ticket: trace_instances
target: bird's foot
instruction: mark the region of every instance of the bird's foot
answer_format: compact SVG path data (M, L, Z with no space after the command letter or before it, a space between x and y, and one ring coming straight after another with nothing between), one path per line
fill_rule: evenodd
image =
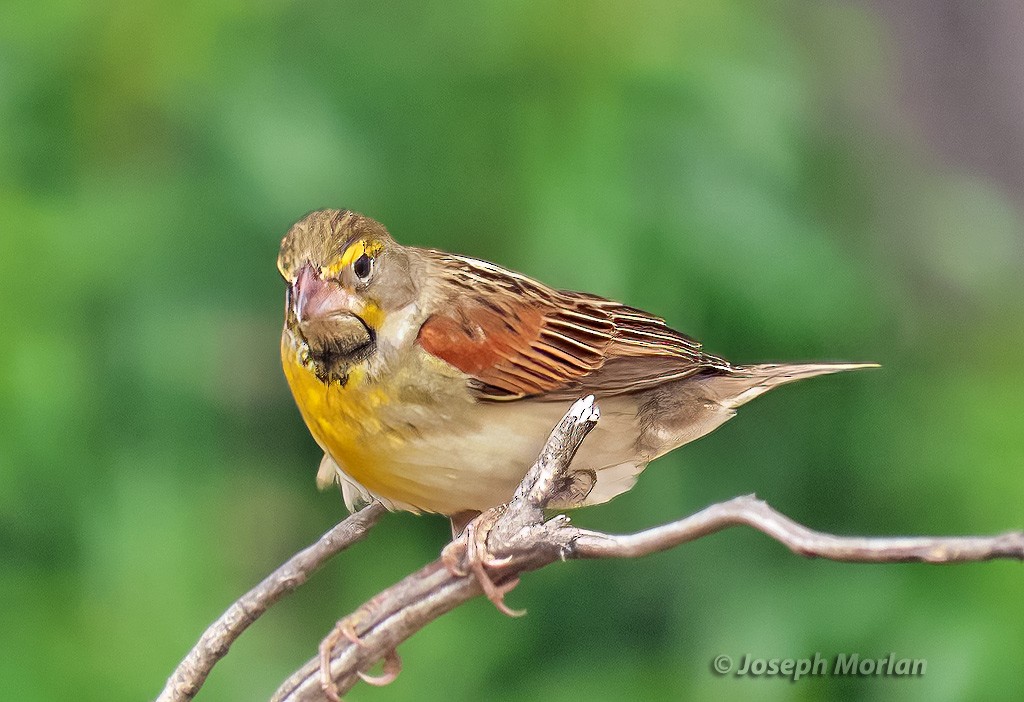
M321 642L319 650L320 658L320 686L328 700L332 702L342 702L335 682L331 673L331 660L335 649L343 639L361 648L366 645L355 629L360 623L362 609L339 621L329 635ZM382 674L372 675L357 670L357 675L366 683L376 686L383 686L394 682L401 670L401 661L396 650L392 649L384 657Z
M500 506L484 512L467 523L462 533L443 549L441 559L448 571L459 578L471 574L475 577L486 595L499 611L511 617L517 617L525 615L527 611L510 609L504 601L504 596L518 584L519 579L514 577L498 585L487 571L488 568L500 568L511 562L511 557L496 557L488 550L487 539L492 529L504 514L504 506Z

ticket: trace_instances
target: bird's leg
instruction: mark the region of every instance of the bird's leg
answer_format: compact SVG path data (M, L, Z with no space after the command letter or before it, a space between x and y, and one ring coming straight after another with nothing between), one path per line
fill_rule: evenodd
M478 510L466 510L456 513L450 516L452 535L453 540L461 535L465 530L466 526L475 518L481 514Z
M488 549L487 539L492 529L505 513L505 506L501 505L483 512L468 522L461 534L445 547L440 556L448 571L459 578L471 573L478 581L485 594L498 610L509 616L516 617L524 615L526 610L513 610L504 603L504 596L518 584L518 577L500 585L495 583L487 571L488 568L499 568L510 563L511 557L500 558L493 556Z
M452 535L452 542L441 552L441 558L447 570L456 577L463 577L468 573L460 567L467 551L466 541L460 537L464 535L469 524L482 513L476 510L464 510L450 516Z

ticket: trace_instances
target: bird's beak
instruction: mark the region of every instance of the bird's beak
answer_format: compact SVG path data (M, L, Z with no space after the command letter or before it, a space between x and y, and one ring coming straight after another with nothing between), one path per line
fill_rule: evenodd
M351 311L352 301L351 294L335 283L323 279L313 266L307 263L300 270L289 291L289 314L298 333L308 346L311 358L323 371L339 363L351 363L369 354L374 347L374 335L362 320Z
M300 324L319 318L331 316L340 313L348 313L347 296L341 288L323 280L311 264L306 263L300 270L290 292L291 313Z

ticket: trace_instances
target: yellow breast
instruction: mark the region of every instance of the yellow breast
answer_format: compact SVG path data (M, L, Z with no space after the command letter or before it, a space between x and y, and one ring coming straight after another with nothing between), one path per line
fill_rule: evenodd
M468 391L464 374L414 346L390 357L387 369L363 365L353 367L344 386L335 381L326 386L300 359L287 331L281 344L284 372L303 418L317 442L347 476L374 494L404 508L450 514L467 509L483 509L508 499L564 409L560 404L496 403L477 405Z
M317 443L339 463L351 477L373 491L388 492L387 475L378 470L390 452L400 446L403 438L383 423L383 413L393 400L386 386L367 380L365 366L356 366L350 372L348 381L344 386L336 382L326 385L308 368L301 363L286 333L282 341L282 358L284 373L301 414Z

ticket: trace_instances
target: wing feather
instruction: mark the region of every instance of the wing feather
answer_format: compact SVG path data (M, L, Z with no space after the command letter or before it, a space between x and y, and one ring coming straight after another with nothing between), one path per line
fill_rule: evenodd
M723 359L702 352L700 342L672 329L659 317L595 295L552 289L527 277L486 262L435 251L426 251L442 271L443 285L452 286L451 304L435 313L420 328L418 340L423 349L469 375L471 389L482 400L511 400L529 396L560 400L591 392L603 396L625 393L705 371L729 371L731 366Z

